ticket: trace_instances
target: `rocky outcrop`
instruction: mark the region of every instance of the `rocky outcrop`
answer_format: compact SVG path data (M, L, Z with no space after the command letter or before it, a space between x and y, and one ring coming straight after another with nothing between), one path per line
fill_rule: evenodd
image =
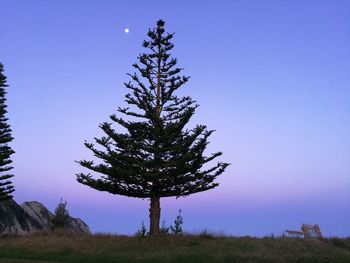
M36 201L25 202L20 206L13 200L8 200L6 201L0 202L0 233L22 234L26 234L31 233L38 231L51 231L53 227L52 223L52 219L54 215L42 204ZM81 219L77 218L70 217L69 222L68 229L76 233L90 233L89 227Z
M26 213L21 206L20 206L13 200L9 200L5 201L0 201L0 233L6 233L23 234L28 233L39 230L43 230L43 226L37 221Z
M53 227L52 226L51 220L53 219L53 215L44 205L40 203L35 201L30 201L32 202L24 202L21 206L24 211L32 218L36 220L42 227L45 230L49 230Z

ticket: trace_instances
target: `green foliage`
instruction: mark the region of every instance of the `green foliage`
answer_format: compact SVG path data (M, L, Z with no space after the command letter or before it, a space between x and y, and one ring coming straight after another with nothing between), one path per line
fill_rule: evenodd
M178 214L175 219L174 222L174 226L170 226L170 229L172 233L177 234L181 234L183 233L182 226L183 222L183 218L181 214L181 209L179 209Z
M12 131L9 124L7 123L8 119L6 116L7 111L6 98L6 92L5 88L9 86L6 83L6 77L4 74L4 69L3 64L0 63L0 201L10 199L13 197L12 194L14 191L14 187L9 179L14 176L10 172L13 168L11 165L12 161L10 157L14 152L8 144L14 139L11 135Z
M58 205L55 209L54 214L54 216L52 220L53 227L54 229L61 228L65 228L69 226L69 213L66 207L67 203L66 200L64 203L61 199Z
M177 66L177 59L172 57L170 53L174 46L171 41L174 34L165 33L164 21L158 20L156 28L148 31L148 39L144 41L143 46L147 51L138 56L139 63L134 64L135 73L127 75L132 79L124 85L129 91L124 98L129 107L118 109L118 115L114 114L109 117L111 121L102 123L100 127L105 134L103 138L95 138L96 145L85 141L85 145L101 162L83 160L78 162L82 166L103 176L97 178L90 174L81 173L77 175L77 181L98 190L131 197L145 198L156 197L185 196L214 188L219 184L213 181L222 173L229 164L220 162L210 168L205 169L202 167L223 153L217 152L205 157L204 152L208 144L208 139L214 130L207 130L206 125L198 125L190 129L186 127L198 106L189 96L179 97L176 93L178 89L189 81L189 77L180 75L182 69ZM118 132L113 126L121 126L125 132ZM128 118L123 119L120 115Z
M161 226L160 229L160 233L163 234L168 234L170 230L170 229L169 225L168 227L165 221L163 221Z
M143 238L147 236L148 235L147 230L144 224L144 221L142 221L140 229L137 231L136 236Z

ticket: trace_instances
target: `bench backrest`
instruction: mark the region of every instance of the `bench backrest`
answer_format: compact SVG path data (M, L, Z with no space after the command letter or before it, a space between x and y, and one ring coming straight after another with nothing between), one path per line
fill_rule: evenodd
M301 228L301 229L305 236L305 238L314 239L323 240L323 237L321 233L320 228L317 224L313 225L311 225L303 224Z

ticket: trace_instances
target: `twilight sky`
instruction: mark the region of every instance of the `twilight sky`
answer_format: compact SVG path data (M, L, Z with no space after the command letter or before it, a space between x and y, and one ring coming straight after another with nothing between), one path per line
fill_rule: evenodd
M0 61L4 64L9 86L8 93L9 117L15 139L12 145L14 149L15 199L19 202L37 200L53 210L61 197L67 201L71 215L83 218L94 232L135 233L142 220L148 223L148 201L116 196L89 188L75 181L75 174L85 170L73 161L91 157L91 152L83 147L83 142L103 135L97 126L120 106L125 106L123 82L129 80L126 73L133 72L132 65L143 50L141 45L147 31L160 18L165 19L167 32L176 32L174 55L192 80L179 92L193 97L201 105L191 123L205 124L211 129L217 130L210 141L209 151L221 150L224 154L222 160L233 163L219 180L220 186L213 190L178 199L172 198L162 199L162 218L171 224L180 207L183 211L185 231L199 231L205 229L236 235L258 235L281 234L284 229L298 229L302 223L318 223L326 235L350 236L350 226L350 1L331 0L261 1L185 1L31 0L0 0ZM127 34L123 31L126 27L131 31Z

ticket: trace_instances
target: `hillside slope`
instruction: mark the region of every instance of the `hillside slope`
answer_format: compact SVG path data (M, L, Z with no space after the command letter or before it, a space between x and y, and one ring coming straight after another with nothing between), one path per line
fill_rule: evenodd
M326 242L310 241L301 239L273 238L264 238L260 239L245 237L240 238L228 237L196 236L162 236L158 238L144 238L102 235L82 235L78 236L72 235L36 235L32 236L12 237L0 237L0 262L107 262L139 263L143 262L162 263L178 263L238 262L242 263L249 262L271 262L286 263L293 262L342 263L350 262L350 239L333 239Z

